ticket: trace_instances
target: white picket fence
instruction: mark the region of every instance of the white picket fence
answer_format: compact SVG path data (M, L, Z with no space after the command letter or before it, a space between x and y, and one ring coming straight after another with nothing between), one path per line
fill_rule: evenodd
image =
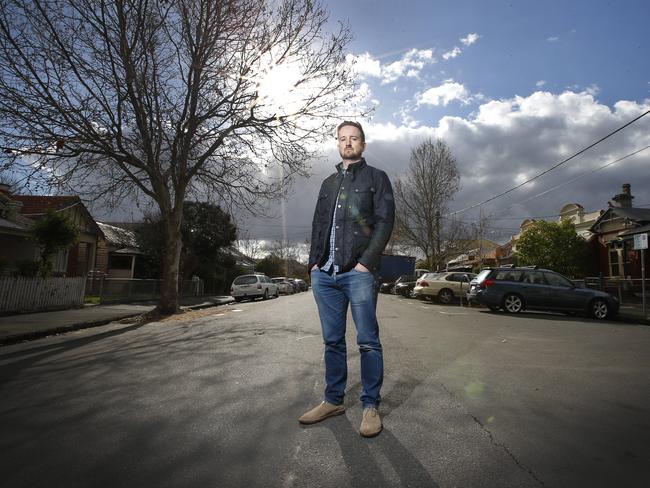
M83 306L86 277L58 278L28 278L22 277L14 278L4 277L0 278L0 313L23 312L31 312L72 308Z

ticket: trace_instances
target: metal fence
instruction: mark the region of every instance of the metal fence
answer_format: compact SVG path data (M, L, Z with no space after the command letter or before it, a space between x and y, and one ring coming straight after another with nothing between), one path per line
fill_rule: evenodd
M74 277L70 278L56 277L49 278L5 277L0 277L0 313L27 312L58 310L84 306L84 291L86 284L86 277Z
M131 302L137 301L156 300L160 298L161 292L162 280L150 279L130 279L98 277L94 277L88 280L86 286L86 296L98 296L100 303ZM182 281L180 285L180 296L185 297L200 296L204 294L204 282L200 279Z
M576 285L599 290L604 291L618 298L621 304L639 305L642 301L642 279L603 277L587 277L583 279L572 280ZM646 301L648 301L650 290L650 279L645 279L645 285Z

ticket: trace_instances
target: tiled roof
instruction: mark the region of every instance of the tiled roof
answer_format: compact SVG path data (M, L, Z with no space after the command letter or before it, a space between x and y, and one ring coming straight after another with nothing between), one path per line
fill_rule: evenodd
M29 216L38 217L45 214L48 209L60 210L60 209L74 205L81 202L78 196L53 196L31 195L15 195L10 195L11 200L17 201L23 203L20 213L25 216Z

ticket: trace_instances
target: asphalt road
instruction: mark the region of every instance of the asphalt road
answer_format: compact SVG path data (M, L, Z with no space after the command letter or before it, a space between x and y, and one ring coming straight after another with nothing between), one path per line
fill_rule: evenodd
M348 334L349 376L346 414L312 426L299 426L296 417L322 399L322 343L312 292L261 302L236 304L189 314L177 320L140 326L114 324L0 348L0 474L2 487L351 487L650 487L650 328L544 314L505 315L454 306L441 306L381 295L379 313L385 356L385 377L382 408L385 430L376 439L362 439L357 432L361 417L358 354L351 320Z

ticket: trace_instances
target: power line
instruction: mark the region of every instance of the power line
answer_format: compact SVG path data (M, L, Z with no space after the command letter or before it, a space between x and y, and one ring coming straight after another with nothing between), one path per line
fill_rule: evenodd
M530 201L537 198L545 195L555 190L572 183L585 176L587 176L597 172L623 160L636 155L650 148L650 144L640 149L592 170L582 173L574 178L553 187L538 194L498 210L491 212L494 213L503 212L513 207Z
M624 129L650 113L650 109L632 120L593 143L569 157L527 180L503 192L478 203L472 205L463 209L453 212L447 215L458 214L485 204L490 202L507 194L537 179L564 164L580 155L604 141Z

